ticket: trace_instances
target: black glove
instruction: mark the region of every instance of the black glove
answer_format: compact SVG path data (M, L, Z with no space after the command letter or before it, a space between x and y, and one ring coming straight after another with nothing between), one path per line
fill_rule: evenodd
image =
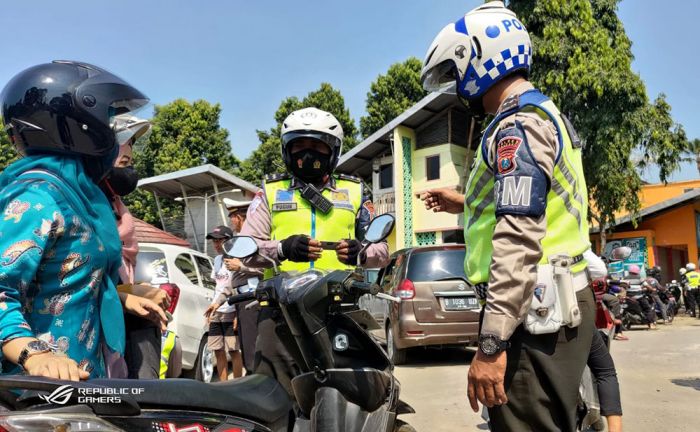
M362 243L355 239L347 239L343 240L348 244L348 259L338 259L343 263L349 265L357 265L357 259L362 249ZM366 254L363 253L364 256L361 258L361 262L364 262L366 259Z
M309 262L309 253L310 255L309 244L310 238L303 235L293 235L281 241L282 252L285 258L295 262Z

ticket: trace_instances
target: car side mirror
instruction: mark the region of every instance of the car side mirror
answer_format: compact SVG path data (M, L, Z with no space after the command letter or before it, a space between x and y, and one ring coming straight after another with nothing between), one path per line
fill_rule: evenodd
M258 249L257 243L252 237L246 236L236 236L227 241L223 245L223 249L227 255L235 258L242 259L249 257L257 253Z

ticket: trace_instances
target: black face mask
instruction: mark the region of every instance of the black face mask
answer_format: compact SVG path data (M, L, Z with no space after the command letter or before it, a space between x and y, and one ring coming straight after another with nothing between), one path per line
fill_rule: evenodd
M113 191L120 196L125 196L131 193L136 189L139 178L136 170L132 167L114 167L106 180Z
M310 183L314 183L322 181L325 176L330 174L330 167L331 155L327 155L311 149L305 149L292 154L291 156L292 162L292 173L304 181Z

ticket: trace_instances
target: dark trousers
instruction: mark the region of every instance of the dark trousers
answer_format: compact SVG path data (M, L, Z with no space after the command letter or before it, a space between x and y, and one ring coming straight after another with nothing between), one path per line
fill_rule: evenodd
M601 416L613 415L622 415L620 392L618 379L614 362L604 341L602 336L599 331L595 331L593 337L587 364L593 375L599 398Z
M686 311L692 316L696 316L695 309L696 309L698 289L689 289L687 293L686 300Z
M281 311L269 308L262 308L259 313L254 368L254 373L266 375L275 379L283 386L294 401L294 395L290 380L299 374L300 370L288 348L282 341L287 340L291 341L293 337L282 316Z
M125 328L126 336L125 359L128 371L128 378L133 379L159 379L161 347L161 333L156 324L149 320L129 314L125 314Z
M240 345L242 352L244 366L248 374L253 373L255 358L255 348L258 331L257 327L258 315L258 307L247 309L244 307L254 301L253 300L243 303L237 305L238 327L238 332L240 340Z
M489 409L491 430L495 432L525 432L529 431L544 432L574 432L576 428L576 415L579 386L591 347L594 329L595 303L592 290L585 289L577 293L578 305L582 315L582 323L576 328L563 327L557 334L534 335L527 333L521 324L510 339L511 345L507 352L507 367L505 377L505 388L508 399L507 404Z

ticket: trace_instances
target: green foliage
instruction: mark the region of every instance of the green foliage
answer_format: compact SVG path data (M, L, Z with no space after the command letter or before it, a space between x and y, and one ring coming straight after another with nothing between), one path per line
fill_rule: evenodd
M152 121L153 127L150 137L135 146L134 155L135 166L142 178L163 174L211 163L227 171L234 171L240 163L232 154L227 130L220 127L219 120L221 109L220 104L212 104L204 100L198 100L191 103L183 99L178 99L168 104L155 107L155 113ZM138 190L126 198L127 204L134 215L152 224L161 225L153 195L144 191ZM162 200L164 217L182 217L182 206L178 203Z
M280 134L282 122L293 111L307 107L314 107L329 112L335 116L343 127L345 138L343 142L343 152L348 151L357 144L357 129L343 98L340 92L327 83L322 83L319 89L311 92L301 101L295 96L286 98L282 101L274 116L276 126L267 131L257 131L260 146L242 163L238 175L245 180L255 183L260 183L265 175L287 171L281 157L281 143Z
M3 128L0 128L0 171L2 170L17 159L18 155L6 132Z
M700 173L700 139L695 139L687 143L687 144L683 151L683 157L682 162L695 162L699 173Z
M618 0L511 0L509 4L526 26L531 35L534 51L531 81L548 95L571 120L586 145L584 152L584 167L590 196L596 203L594 218L604 227L614 220L613 213L623 208L633 213L639 209L638 192L642 182L630 155L636 149L648 157L647 162L659 165L662 182L678 167L678 154L685 146L685 134L681 126L674 123L670 115L670 108L662 94L652 105L648 100L644 83L631 67L632 60L631 43L617 14Z
M361 134L365 138L375 132L426 96L427 92L423 88L420 81L422 62L413 56L402 63L396 63L390 66L385 76L380 74L371 85L370 90L367 94L366 108L368 115L361 118L360 123Z

